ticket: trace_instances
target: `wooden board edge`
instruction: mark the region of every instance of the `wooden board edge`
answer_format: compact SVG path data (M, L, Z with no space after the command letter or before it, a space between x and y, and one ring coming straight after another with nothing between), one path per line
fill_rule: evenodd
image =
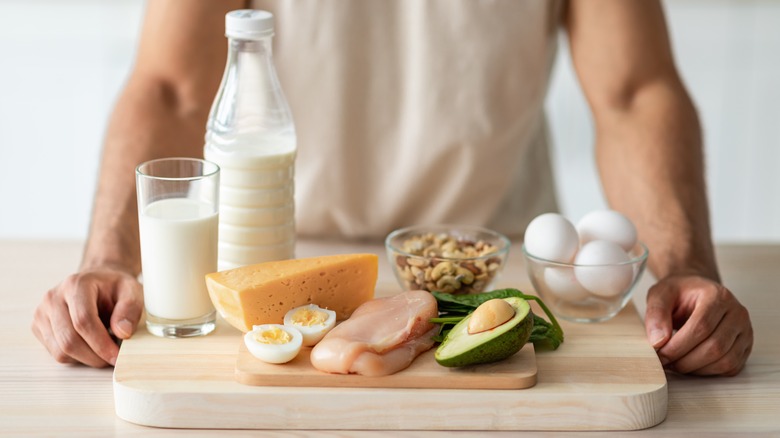
M591 403L574 403L561 410L559 405L566 397L562 394L540 394L534 391L490 391L492 403L476 406L464 402L473 390L432 390L414 394L414 404L408 401L414 390L400 389L347 388L334 392L318 388L250 388L240 392L224 391L194 393L178 388L161 391L157 382L138 381L129 386L115 381L114 386L116 415L121 419L138 425L165 428L212 429L336 430L448 430L545 431L624 431L646 429L661 423L666 416L667 398L666 386L638 394L617 395L613 393L595 394ZM366 396L356 401L355 392L365 392ZM448 415L432 415L432 408L437 412L448 412ZM593 404L599 405L600 409L593 411ZM315 409L320 415L309 415Z

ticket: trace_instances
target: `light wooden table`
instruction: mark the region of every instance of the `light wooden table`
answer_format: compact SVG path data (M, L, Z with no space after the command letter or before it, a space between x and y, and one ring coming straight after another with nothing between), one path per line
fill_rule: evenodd
M29 329L34 309L46 291L75 269L80 258L81 244L77 242L0 241L0 370L0 436L40 435L55 436L152 436L167 435L200 436L210 435L257 436L257 431L219 431L167 430L142 427L121 420L114 415L111 369L96 370L80 366L64 366L56 363L34 337ZM693 432L707 435L740 436L752 432L780 436L780 341L776 338L780 332L780 300L777 283L780 279L780 245L722 245L717 249L725 282L750 309L756 335L754 350L745 370L735 378L703 378L669 375L669 403L667 420L655 427L631 435L676 436ZM321 254L354 250L377 251L380 247L319 243L305 243L299 246L299 255ZM421 436L422 432L340 432L328 431L315 434L331 436ZM264 431L263 436L309 435L314 433L275 432ZM381 257L380 279L391 279L389 268ZM453 432L424 432L426 436L451 436ZM546 433L523 433L523 436L546 436Z

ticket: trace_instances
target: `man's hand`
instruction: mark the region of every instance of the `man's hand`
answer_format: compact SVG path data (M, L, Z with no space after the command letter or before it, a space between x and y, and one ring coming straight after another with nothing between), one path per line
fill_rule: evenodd
M113 365L119 351L107 328L121 340L130 337L137 325L143 310L142 289L136 278L141 269L137 204L134 167L154 158L185 156L202 157L203 139L209 109L219 86L227 53L227 46L224 36L225 12L248 7L244 0L191 0L185 7L173 0L150 0L148 5L134 70L114 109L107 132L89 236L79 273L66 278L60 285L48 292L36 312L32 328L36 336L59 362L68 363L80 362L95 367Z
M109 326L115 336L121 339L128 339L135 330L143 311L143 300L142 287L133 275L122 271L109 268L104 268L73 274L47 293L35 312L32 328L35 335L44 345L57 361L63 363L81 363L94 367L102 367L115 364L119 349L107 330Z
M645 323L648 339L657 351L663 365L672 371L701 375L715 375L734 376L742 370L751 351L753 343L753 332L747 310L727 288L707 278L693 275L675 275L661 280L648 291Z

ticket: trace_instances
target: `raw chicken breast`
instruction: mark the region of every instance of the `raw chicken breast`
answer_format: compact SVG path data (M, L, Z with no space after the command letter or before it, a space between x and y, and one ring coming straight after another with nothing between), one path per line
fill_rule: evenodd
M354 373L366 376L380 376L392 374L408 367L418 355L430 349L435 342L431 339L438 329L428 320L438 315L436 299L427 291L410 291L392 297L371 300L358 307L349 318L329 332L313 349L310 356L312 365L319 370L331 373L345 374Z

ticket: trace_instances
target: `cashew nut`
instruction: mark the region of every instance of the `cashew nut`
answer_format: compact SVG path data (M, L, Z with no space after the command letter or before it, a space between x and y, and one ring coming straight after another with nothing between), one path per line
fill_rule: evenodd
M456 272L456 278L463 284L469 285L473 283L475 279L474 274L469 270L465 268L461 267L457 267Z
M452 288L452 292L461 288L461 283L455 276L451 275L445 275L439 279L436 283L437 288L441 290L445 290L448 286Z
M414 266L420 268L424 268L429 266L429 262L427 259L421 258L414 258L410 257L406 259L406 261L409 265Z
M457 242L454 240L448 240L447 242L443 244L440 248L443 253L445 252L449 252L451 253L456 251L457 247Z
M431 273L431 278L433 281L437 281L446 275L451 275L455 273L455 267L452 263L448 261L444 261L436 265L433 269Z

